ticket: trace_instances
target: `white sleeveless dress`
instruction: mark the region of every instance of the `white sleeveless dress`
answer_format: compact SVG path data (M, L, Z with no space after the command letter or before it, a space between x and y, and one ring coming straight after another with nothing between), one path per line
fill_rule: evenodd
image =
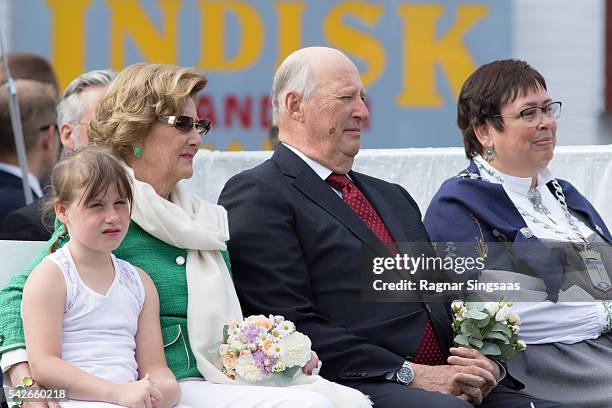
M80 277L70 253L68 244L46 258L56 264L63 273L67 289L62 328L62 358L67 362L91 374L115 383L127 383L138 379L137 363L135 357L135 338L139 316L145 299L145 290L139 275L131 264L111 255L115 271L114 280L105 295L96 292L89 288ZM111 407L116 405L107 403L73 400L59 402L62 407Z

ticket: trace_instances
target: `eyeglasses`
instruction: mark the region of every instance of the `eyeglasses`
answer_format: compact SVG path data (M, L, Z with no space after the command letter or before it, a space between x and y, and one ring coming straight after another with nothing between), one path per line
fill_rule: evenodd
M538 126L541 122L543 115L554 120L560 118L562 102L558 101L550 103L543 107L532 107L522 110L518 114L498 115L492 115L492 117L512 117L516 119L521 119L527 125L531 127L534 126Z
M195 119L189 116L159 116L158 120L176 128L185 133L190 131L194 127L198 132L201 136L207 134L211 127L211 121L207 119Z

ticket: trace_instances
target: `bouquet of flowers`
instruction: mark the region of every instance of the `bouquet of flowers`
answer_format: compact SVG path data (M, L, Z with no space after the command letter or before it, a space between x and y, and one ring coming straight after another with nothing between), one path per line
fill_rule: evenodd
M258 315L248 317L240 322L230 321L223 329L223 340L218 349L222 365L222 371L229 377L233 379L239 378L253 383L272 377L278 385L287 385L291 383L295 374L308 363L311 357L311 341L307 336L297 331L294 323L279 316L269 316Z
M527 344L518 338L518 334L521 321L518 315L512 311L512 303L504 301L503 297L497 302L464 302L457 300L452 302L451 307L453 314L453 323L454 341L456 345L475 349L489 358L502 362L506 362L512 359L517 351L525 349Z

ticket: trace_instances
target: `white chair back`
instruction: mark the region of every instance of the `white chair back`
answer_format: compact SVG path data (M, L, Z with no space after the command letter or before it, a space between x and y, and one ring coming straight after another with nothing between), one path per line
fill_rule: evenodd
M40 253L46 244L46 241L22 241L0 240L0 257L1 261L0 272L0 288L7 286L13 276L23 271ZM8 385L9 381L8 376L4 374L4 385ZM11 407L15 405L10 400L7 405Z
M0 240L0 288L7 286L11 278L15 275L20 272L32 262L40 253L46 244L46 241L22 241Z

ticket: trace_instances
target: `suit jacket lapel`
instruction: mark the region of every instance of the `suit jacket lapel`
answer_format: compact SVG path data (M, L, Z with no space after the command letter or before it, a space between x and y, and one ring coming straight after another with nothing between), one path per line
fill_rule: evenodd
M300 158L284 146L280 145L275 152L272 159L277 162L282 172L285 176L293 179L293 184L299 191L326 211L340 222L348 229L359 239L371 248L378 252L384 247L373 232L368 227L333 190L328 184L324 181Z

